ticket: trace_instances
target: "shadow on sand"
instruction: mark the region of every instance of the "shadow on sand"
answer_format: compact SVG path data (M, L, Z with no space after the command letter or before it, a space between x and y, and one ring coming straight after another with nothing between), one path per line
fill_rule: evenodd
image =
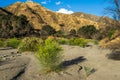
M107 54L108 59L119 60L120 60L120 50L114 50L109 54Z
M82 56L81 56L79 57L78 57L74 59L66 61L64 61L60 64L64 67L67 67L72 65L77 64L86 60L87 59Z

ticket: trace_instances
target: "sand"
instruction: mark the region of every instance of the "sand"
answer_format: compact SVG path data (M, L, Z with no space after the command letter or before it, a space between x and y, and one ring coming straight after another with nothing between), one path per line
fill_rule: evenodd
M42 74L40 71L40 67L39 62L36 58L32 53L30 54L23 54L21 55L23 56L30 59L28 64L26 68L25 67L25 72L20 76L16 79L19 80L120 80L120 61L118 60L116 60L108 59L106 55L111 53L111 50L107 49L103 49L98 46L98 44L96 47L96 45L88 47L82 48L78 46L74 46L62 45L63 51L64 60L63 58L63 64L65 67L65 69L64 70L59 72L60 73L53 72L46 74ZM85 69L86 67L91 69L89 69L91 73L88 75ZM9 80L7 79L1 79L4 80ZM0 66L1 68L1 64Z

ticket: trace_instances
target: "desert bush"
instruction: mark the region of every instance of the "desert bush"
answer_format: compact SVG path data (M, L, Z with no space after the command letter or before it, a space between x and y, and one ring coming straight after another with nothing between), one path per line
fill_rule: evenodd
M60 30L58 30L55 35L58 37L62 37L62 36L64 33L64 31Z
M71 45L74 45L82 47L85 47L86 43L87 45L87 40L82 38L73 38L71 39L67 42Z
M90 39L78 38L72 38L68 40L69 45L74 45L82 47L84 47L90 42L96 44L98 44L98 41Z
M90 39L86 39L86 42L90 42L96 45L100 44L99 43L98 40Z
M56 42L49 38L50 39L46 39L44 44L39 46L39 48L35 55L36 55L36 56L40 62L40 64L42 68L43 71L45 72L56 71L60 69L60 64L62 60L62 57L60 52L62 49L61 48Z
M42 27L42 30L44 34L48 35L52 35L56 33L55 29L49 25L46 25Z
M114 34L116 30L114 29L110 29L109 31L108 29L108 34L107 34L110 39Z
M3 38L12 38L17 37L18 38L22 37L29 36L32 34L33 34L34 30L33 27L29 22L26 17L27 16L22 15L18 16L14 15L10 15L2 14L0 16L0 37Z
M100 43L96 40L93 40L93 42L96 46L97 45Z
M0 41L0 47L4 47L4 42L1 38Z
M4 44L6 48L7 47L17 48L21 41L22 40L20 40L16 38L10 38L12 39L7 39Z
M56 32L55 36L60 37L64 37L65 39L68 35L69 34L63 31L64 30L60 30Z
M26 51L30 51L34 52L38 50L38 46L42 44L42 39L33 37L27 37L23 39L20 44L18 48L19 51L22 52Z
M80 35L82 35L82 37L88 38L92 38L98 31L95 27L94 25L87 25L89 26L84 26L78 29L77 33Z
M68 40L63 38L62 39L58 39L57 42L60 44L68 44Z
M69 34L74 35L76 35L76 30L75 29L71 29L69 33Z
M95 70L95 69L87 66L84 66L84 69L87 77L96 71Z

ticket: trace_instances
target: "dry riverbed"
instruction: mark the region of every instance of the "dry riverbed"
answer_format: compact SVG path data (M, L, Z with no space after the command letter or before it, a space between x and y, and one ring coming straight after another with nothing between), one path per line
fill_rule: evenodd
M18 53L16 49L9 49L5 50L1 49L0 52L0 80L120 80L120 61L116 60L112 60L107 58L106 55L112 52L108 49L103 49L98 46L92 46L83 48L77 47L79 46L74 46L62 45L64 59L62 64L63 64L65 68L61 72L57 73L53 72L46 74L42 74L40 71L40 66L38 61L33 54L34 53L29 53L29 52L21 54L22 53Z

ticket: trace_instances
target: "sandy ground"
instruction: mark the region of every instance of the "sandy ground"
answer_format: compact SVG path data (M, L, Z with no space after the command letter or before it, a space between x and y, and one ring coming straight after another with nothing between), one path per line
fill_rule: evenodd
M0 50L0 59L1 57L0 64L0 80L17 80L17 77L21 75L23 73L24 73L25 70L30 60L30 58L28 58L16 52L18 51L15 49L10 49L8 50Z
M111 53L111 50L107 49L103 49L98 46L94 46L90 47L81 48L77 46L74 46L62 45L63 51L64 60L63 64L66 68L62 71L58 73L52 72L48 74L41 74L40 69L39 61L37 60L33 54L23 54L21 55L27 58L30 58L30 61L27 67L26 68L24 73L15 80L120 80L120 61L108 59L106 56L107 54ZM90 75L86 75L86 72L85 67L91 68L91 73ZM7 79L0 79L3 80L9 80ZM0 66L1 68L1 64Z
M87 60L81 63L79 63L80 65L85 66L91 67L95 69L96 71L94 73L87 77L87 80L120 80L120 61L111 60L106 57L106 53L107 54L111 53L111 51L107 49L104 49L100 48L97 46L82 48L77 47L76 45L76 47L66 46L66 45L62 47L64 47L66 51L65 52L65 58L67 59L74 58L80 56L85 56L83 57Z

